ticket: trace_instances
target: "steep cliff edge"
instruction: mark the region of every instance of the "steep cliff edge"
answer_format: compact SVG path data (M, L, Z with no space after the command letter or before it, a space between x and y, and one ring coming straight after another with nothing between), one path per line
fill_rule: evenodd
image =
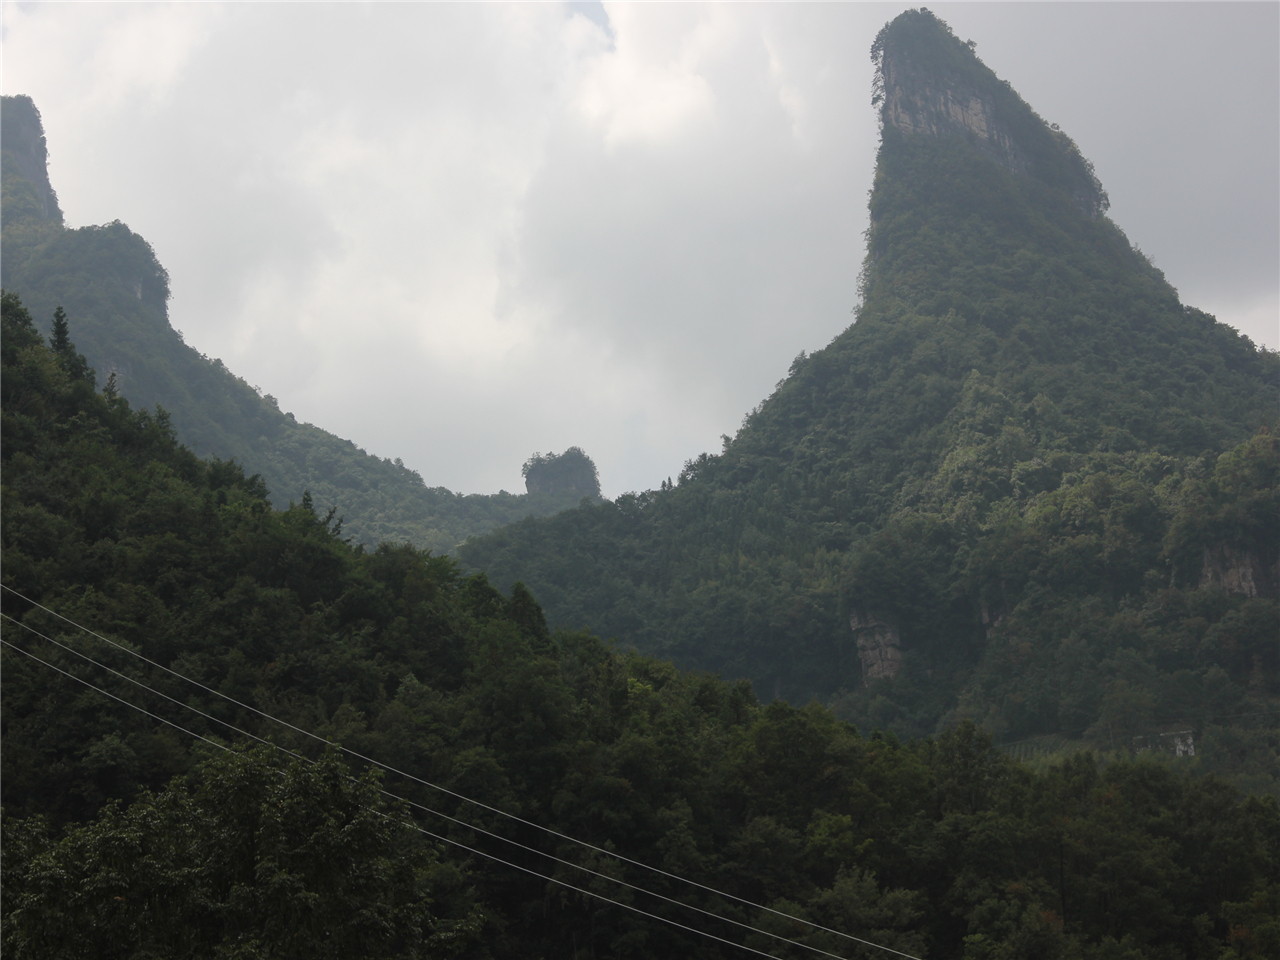
M1055 125L1046 124L1007 82L1002 81L976 56L972 42L960 43L946 24L925 9L907 11L882 29L871 49L876 69L872 102L879 105L882 124L901 133L963 138L985 156L1011 172L1030 176L1070 194L1082 212L1095 216L1107 211L1110 202L1091 165L1080 153L1073 141Z
M528 494L565 493L598 501L601 496L597 467L581 448L574 446L567 449L561 454L550 453L546 455L536 453L522 467Z

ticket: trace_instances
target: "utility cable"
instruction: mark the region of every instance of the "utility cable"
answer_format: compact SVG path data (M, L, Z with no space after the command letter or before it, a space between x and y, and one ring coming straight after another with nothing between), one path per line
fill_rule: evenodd
M752 932L838 960L846 960L840 955L797 942L789 938L676 899L524 844L399 795L385 789L379 789L382 795L465 828L490 837L533 854L547 858L567 867L583 872L634 891ZM64 650L130 683L259 743L282 751L295 759L313 763L309 758L186 704L134 678L128 676L59 641L44 634L6 614L0 612L1 617ZM896 953L893 949L868 942L866 945ZM9 643L15 649L22 649Z
M676 927L682 930L700 935L738 949L775 960L774 955L727 939L648 912L636 907L560 880L474 849L460 842L431 832L413 823L412 828L428 836L521 871L605 902ZM805 948L806 945L771 934L765 934L783 940L793 946ZM898 954L906 958L906 954ZM757 930L758 933L767 933ZM892 948L880 948L888 950Z
M34 654L0 637L0 644L4 645L57 672L142 713L169 726L222 750L231 751L229 747L187 729L130 702L42 659Z
M339 744L336 748L349 755L465 802L558 838L651 872L767 913L812 927L859 944L905 956L894 950L763 905L633 859L525 819L373 759ZM0 588L86 633L155 667L196 686L209 693L321 743L329 743L317 735L242 702L183 675L82 625L5 585L0 583Z
M222 720L166 694L101 662L74 648L40 632L7 614L0 612L0 618L7 620L58 647L124 680L211 721L218 723L242 735L263 744L272 746L285 751L297 759L307 759L302 755L242 729L227 721ZM15 649L22 649L9 642L8 645Z
M413 822L406 822L384 812L365 807L376 814L434 839L549 882L691 933L705 937L731 947L764 957L773 958L773 955L751 947L646 911L640 908L574 885L562 880L484 852L454 839L433 832ZM230 753L231 748L213 741L111 693L50 663L1 637L0 643L90 688L167 725ZM310 764L316 763L305 756L300 756L277 744L260 741ZM749 928L757 932L782 940L793 946L805 948L806 945L762 931ZM911 960L918 959L889 948L883 948ZM383 794L402 800L384 790ZM348 775L348 779L358 783L357 779ZM818 950L829 956L838 956ZM817 928L815 924L806 925ZM7 619L14 619L5 615Z

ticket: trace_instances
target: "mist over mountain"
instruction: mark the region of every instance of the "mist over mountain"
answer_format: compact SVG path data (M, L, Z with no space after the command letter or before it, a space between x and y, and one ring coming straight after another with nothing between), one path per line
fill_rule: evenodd
M200 456L232 459L263 478L274 503L281 508L309 493L320 508L337 510L347 535L371 547L383 541L408 542L440 552L452 552L464 538L521 518L569 508L600 491L552 488L524 494L462 495L427 483L399 461L370 455L352 443L279 409L276 399L232 373L219 359L209 358L186 344L168 320L169 277L148 242L121 222L67 229L47 174L47 150L39 113L29 96L3 97L3 287L18 293L46 331L57 306L65 308L75 343L104 382L112 376L118 392L140 408L164 407L180 439Z
M826 700L859 725L921 736L968 716L1010 741L1044 734L1112 746L1158 735L1165 721L1213 729L1213 716L1273 710L1277 703L1277 417L1280 377L1278 357L1179 299L1160 272L1107 217L1108 195L1066 132L1046 123L936 17L922 10L901 15L876 39L873 102L883 121L857 321L822 351L797 357L788 375L717 453L690 460L671 485L567 516L518 524L467 544L461 556L502 584L521 579L542 600L553 624L585 625L679 664L750 679L762 696ZM1275 724L1258 716L1256 771L1274 789Z

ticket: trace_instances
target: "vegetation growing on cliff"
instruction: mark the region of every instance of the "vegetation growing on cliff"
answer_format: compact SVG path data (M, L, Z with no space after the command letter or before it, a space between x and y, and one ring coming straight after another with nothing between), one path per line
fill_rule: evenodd
M598 472L594 462L578 446L568 447L562 454L550 453L546 454L536 453L521 467L529 494L557 492L568 492L596 500L600 499Z
M0 947L13 957L295 956L734 957L741 945L773 955L880 955L835 930L921 958L1236 960L1280 954L1280 818L1277 747L1280 520L1277 359L1180 301L1114 225L1080 205L1075 183L1002 167L966 138L931 139L885 128L857 323L824 351L805 357L719 454L687 462L676 485L508 528L466 549L486 574L405 543L364 549L325 501L307 494L275 510L261 477L179 445L169 413L132 408L118 387L138 370L93 370L81 352L92 328L69 297L48 341L12 292L0 298L0 589L4 815ZM31 255L19 267L118 309L122 342L161 328L164 276L147 246L121 225L64 231L37 188L4 236ZM880 55L946 51L973 85L995 82L935 18L917 12L882 33ZM222 400L256 430L281 422L228 386ZM892 669L870 679L862 660L893 648ZM730 675L681 672L654 651ZM606 644L580 626L617 636L643 652ZM1070 141L1047 136L1071 171ZM269 441L284 450L297 435L282 427ZM992 737L1033 760L1019 765Z
M520 523L468 545L460 555L502 585L520 578L541 598L552 624L585 625L678 663L751 679L758 691L802 702L816 695L859 724L922 736L968 716L1009 742L1049 733L1110 748L1179 721L1220 740L1210 755L1248 769L1251 786L1276 792L1280 679L1276 663L1278 535L1276 417L1280 404L1280 361L1213 318L1179 302L1176 292L1112 222L1077 202L1088 169L1065 136L1047 126L932 15L909 12L885 29L876 54L945 82L959 74L975 95L992 101L1042 175L1009 169L967 136L927 136L885 125L877 166L857 322L823 350L797 359L785 381L744 423L723 452L687 462L677 485L553 519ZM860 609L897 626L903 658L897 677L866 683L849 615Z

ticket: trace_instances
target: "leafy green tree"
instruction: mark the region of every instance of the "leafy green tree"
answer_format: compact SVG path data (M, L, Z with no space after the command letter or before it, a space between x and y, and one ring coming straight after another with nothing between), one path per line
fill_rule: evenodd
M50 340L50 346L56 354L65 355L71 351L72 347L68 332L68 325L66 315L60 304L55 310L53 319L52 334Z
M188 780L176 780L159 795L143 795L127 808L108 805L96 820L55 839L34 822L7 825L4 948L13 957L173 958L226 957L333 958L438 956L476 932L478 920L464 917L460 924L438 925L432 915L430 891L436 853L408 827L406 810L385 804L375 775L353 780L332 752L313 764L297 761L282 769L273 762L274 750L263 748L204 761Z
M598 472L594 463L578 446L568 447L562 454L549 453L545 455L536 452L522 467L522 473L525 479L528 492L532 494L566 491L584 497L598 499L600 495Z
M15 295L0 296L0 609L5 619L0 719L5 812L3 946L35 955L287 955L296 952L444 952L453 944L478 957L736 956L737 950L662 924L691 914L610 877L845 955L861 950L815 924L927 956L1195 959L1268 955L1280 858L1276 645L1280 611L1267 572L1275 562L1275 358L1186 307L1110 223L1071 144L1051 128L1019 135L1034 170L1012 171L964 137L935 142L885 130L860 320L826 350L804 358L720 455L692 459L674 486L515 525L467 548L484 573L412 545L351 543L318 485L273 508L262 479L225 460L203 461L177 442L175 421L70 375ZM934 17L915 12L884 35L883 56L933 57L997 104L1010 130L1039 124ZM865 684L848 616L864 606L892 615L902 630L899 673ZM318 763L281 770L254 753L217 758L105 691L218 743L243 734L271 739ZM478 852L433 851L378 810L366 757L388 765L387 789L415 803L424 827ZM61 240L97 263L148 264L138 240L119 224ZM282 426L272 438L308 464L332 449ZM145 285L114 289L115 304L161 318ZM733 927L726 935L785 956L797 946ZM320 751L326 740L355 752L356 782ZM1197 755L1177 756L1159 743L1191 730ZM654 651L725 674L682 671ZM581 885L577 893L502 862ZM621 640L615 647L576 627L585 623Z

